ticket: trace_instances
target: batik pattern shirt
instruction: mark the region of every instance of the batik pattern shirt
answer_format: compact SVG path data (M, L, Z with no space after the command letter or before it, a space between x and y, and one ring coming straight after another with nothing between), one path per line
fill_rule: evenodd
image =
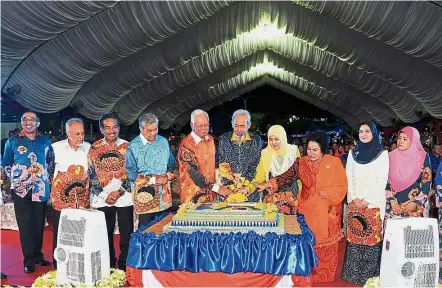
M255 178L256 172L260 158L262 145L262 142L260 137L251 133L247 133L243 143L239 143L235 140L234 133L230 132L221 135L219 145L219 164L228 163L233 173L238 173L250 183ZM253 185L251 184L248 188L249 192L253 192L255 190ZM223 184L228 185L232 184L227 179L223 179Z
M215 147L213 137L209 135L206 135L203 140L193 132L183 139L179 148L178 157L180 176L180 193L181 203L203 202L216 200L217 196L213 190L215 181Z
M121 190L122 195L113 206L120 207L125 207L133 205L130 185L127 178L126 167L126 153L129 143L122 139L118 138L114 144L108 144L104 138L92 144L88 155L89 171L89 175L91 183L91 207L98 208L112 206L105 202L111 192Z
M7 140L2 161L2 171L9 179L11 183L11 187L17 195L23 198L30 192L32 192L32 201L43 202L49 199L50 192L49 181L45 169L45 159L48 149L51 144L51 140L46 136L37 134L34 140L30 139L22 132L17 135L13 136Z
M387 202L386 203L386 218L401 217L429 217L429 211L430 207L429 202L429 194L431 186L432 178L431 164L428 152L423 165L422 172L413 184L409 187L401 191L395 191L390 184L387 184L386 193ZM392 206L393 202L400 205L401 214L397 215L393 215Z
M439 243L440 258L439 279L442 279L442 161L439 165L436 173L435 182L436 189L435 190L436 202L436 206L438 209L438 213L439 235Z
M150 142L141 134L129 143L126 158L126 167L128 178L131 183L134 203L134 208L137 214L142 214L162 211L171 207L172 201L170 183L163 185L157 185L155 182L155 177L163 175L168 171L173 171L174 161L167 139L158 135L154 143Z
M90 204L89 184L90 184L88 173L88 155L90 144L85 142L75 150L69 145L68 139L51 144L46 158L48 174L51 180L51 199L54 209L60 211L65 208L89 208Z

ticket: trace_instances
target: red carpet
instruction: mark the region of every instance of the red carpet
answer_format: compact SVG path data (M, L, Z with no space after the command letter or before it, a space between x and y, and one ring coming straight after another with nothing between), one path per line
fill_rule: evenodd
M25 274L23 271L23 260L18 231L1 230L1 271L7 275L8 279L0 281L2 285L16 285L31 286L35 279L39 276L51 270L51 267L44 267L36 266L36 272L29 274ZM339 262L336 280L331 283L324 283L321 285L314 285L320 287L358 287L342 280L340 276L345 249L345 242L343 241L340 246ZM52 261L52 225L50 224L44 231L44 241L43 252L47 261ZM115 243L119 240L119 236L117 234L114 238ZM117 256L119 253L118 245L115 245Z

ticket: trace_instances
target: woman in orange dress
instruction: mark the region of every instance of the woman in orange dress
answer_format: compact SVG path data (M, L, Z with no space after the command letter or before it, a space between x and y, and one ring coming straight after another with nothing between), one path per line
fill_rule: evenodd
M307 156L302 157L299 162L299 177L302 183L302 187L301 191L298 195L299 204L298 209L299 213L304 214L306 223L312 231L316 239L315 250L319 258L318 267L313 270L312 275L312 282L330 282L334 281L337 268L338 258L338 250L339 242L343 237L341 221L342 209L342 202L346 195L347 191L347 179L345 171L339 158L332 156L327 153L328 149L328 136L325 132L317 131L308 136L307 141ZM267 189L273 191L277 191L277 188L284 185L288 178L288 174L297 175L292 170L296 169L297 165L293 165L287 172L270 180L267 185Z

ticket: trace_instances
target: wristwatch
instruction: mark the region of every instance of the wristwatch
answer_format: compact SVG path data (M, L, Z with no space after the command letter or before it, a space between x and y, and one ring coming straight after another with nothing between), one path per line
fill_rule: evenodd
M119 191L120 198L121 197L125 194L125 190L122 188L121 188L117 191Z

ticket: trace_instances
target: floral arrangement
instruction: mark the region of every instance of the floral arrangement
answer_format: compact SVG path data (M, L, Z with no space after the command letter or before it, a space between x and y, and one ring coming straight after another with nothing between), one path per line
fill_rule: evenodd
M364 288L379 288L381 287L380 282L380 277L373 277L368 279L363 287ZM442 284L440 282L438 285L438 288L442 288Z
M364 288L376 288L381 287L380 284L380 278L378 277L373 277L368 279L363 287Z
M111 269L110 275L104 279L96 283L94 287L122 287L126 282L126 275L124 271L116 269ZM37 278L32 285L32 287L58 287L56 288L63 287L78 287L83 288L90 287L85 284L81 284L76 286L70 285L67 286L59 285L56 280L56 270L44 274Z

